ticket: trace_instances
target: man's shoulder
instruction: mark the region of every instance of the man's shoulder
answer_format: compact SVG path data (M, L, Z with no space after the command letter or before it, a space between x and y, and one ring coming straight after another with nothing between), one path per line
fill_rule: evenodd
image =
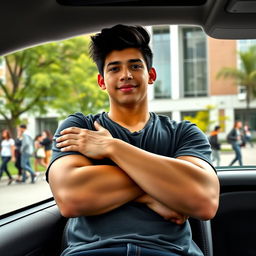
M104 113L92 114L84 115L84 114L80 112L76 112L76 113L71 114L62 122L62 126L65 126L65 128L69 127L74 126L82 128L92 128L94 121L100 118L100 116Z
M169 126L174 129L181 129L190 127L196 125L187 120L178 121L174 120L169 116L161 114L151 113L155 121L159 121L161 124Z

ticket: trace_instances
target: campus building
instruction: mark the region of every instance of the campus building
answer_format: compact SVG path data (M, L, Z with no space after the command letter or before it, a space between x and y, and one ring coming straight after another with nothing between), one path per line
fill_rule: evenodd
M249 46L256 44L256 40L244 40L240 41L228 40L218 40L207 37L200 27L169 25L164 26L158 26L146 27L151 34L151 44L154 54L154 62L153 64L157 71L157 79L154 86L149 86L150 106L150 111L154 111L160 114L165 114L178 121L183 120L184 116L195 116L198 111L206 111L208 106L212 106L209 112L211 121L213 121L212 126L221 124L224 129L221 135L224 139L225 134L232 128L234 121L238 119L244 122L248 120L251 128L256 130L256 100L251 101L249 112L246 108L245 93L243 87L235 85L234 81L230 80L219 79L215 78L219 70L224 67L239 67L239 60L237 57L237 51L248 49ZM29 124L29 129L33 136L44 129L55 130L58 124L57 116L52 113L41 117L27 116ZM4 63L0 64L0 77L6 80L5 68ZM4 125L4 121L0 118L0 130Z
M244 88L240 86L236 86L233 80L216 79L216 76L222 67L238 67L240 63L237 57L237 51L246 50L252 45L256 44L256 40L243 40L239 41L229 40L218 40L207 37L200 27L194 27L171 25L166 26L158 26L148 27L152 38L152 47L154 54L154 66L157 70L158 77L155 85L150 88L150 110L171 116L175 120L183 120L183 116L195 116L196 112L206 110L208 105L213 108L209 111L211 121L214 121L212 126L216 125L220 123L224 129L222 136L224 138L226 132L232 128L234 121L239 119L244 122L248 119L251 128L256 129L256 100L251 101L249 114L246 109L246 105Z

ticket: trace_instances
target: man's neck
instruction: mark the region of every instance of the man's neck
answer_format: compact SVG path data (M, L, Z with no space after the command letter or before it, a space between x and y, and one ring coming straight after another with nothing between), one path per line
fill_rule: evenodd
M134 109L129 108L115 109L110 109L110 111L108 115L110 119L122 126L126 128L132 132L138 131L143 129L148 121L150 117L147 106L146 108L142 109Z

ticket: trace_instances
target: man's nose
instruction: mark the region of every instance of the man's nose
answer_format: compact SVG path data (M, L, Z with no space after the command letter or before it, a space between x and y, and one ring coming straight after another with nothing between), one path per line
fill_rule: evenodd
M124 68L122 71L121 78L121 80L129 80L133 79L133 76L131 72L128 68Z

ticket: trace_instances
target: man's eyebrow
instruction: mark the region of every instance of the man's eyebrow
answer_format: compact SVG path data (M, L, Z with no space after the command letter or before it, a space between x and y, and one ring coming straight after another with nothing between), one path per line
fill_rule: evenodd
M114 62L110 62L106 65L108 66L121 64L120 63L122 62L118 61L112 61Z
M128 63L134 63L139 62L141 63L144 62L140 59L130 59L129 58ZM121 64L121 61L112 61L114 62L109 62L107 65L107 67L113 65L117 65Z
M141 62L142 64L142 60L140 59L132 59L128 60L128 64L129 63Z

